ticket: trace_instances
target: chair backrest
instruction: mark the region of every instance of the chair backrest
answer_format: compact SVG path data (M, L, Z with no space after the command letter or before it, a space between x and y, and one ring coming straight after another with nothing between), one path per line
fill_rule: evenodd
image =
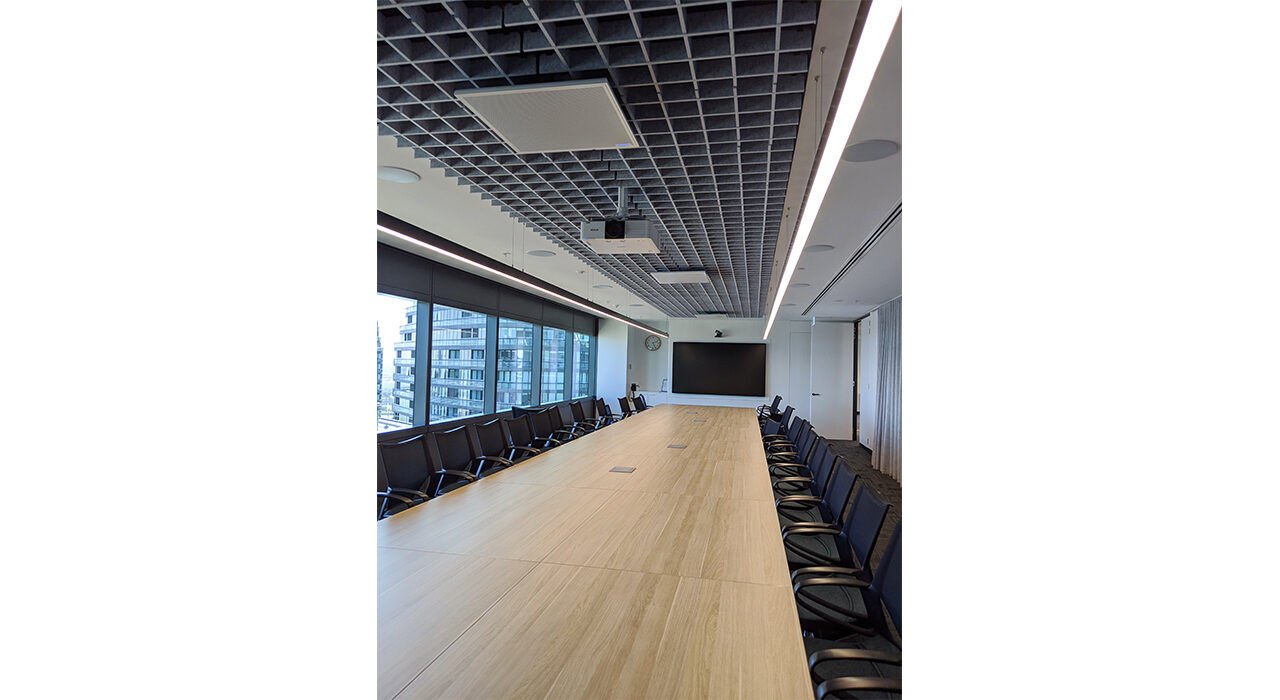
M575 422L572 412L568 404L561 403L554 406L549 409L549 414L551 418L552 424L556 429L563 429L570 428Z
M503 457L504 453L510 444L510 439L507 433L502 419L495 419L484 423L471 424L474 444L481 455L493 457Z
M814 496L823 497L833 476L837 458L825 439L819 438L819 443L812 452L815 456L815 461L810 461L810 470L813 475L813 479L810 484L810 491Z
M795 461L802 462L806 462L812 446L817 437L816 431L812 430L812 425L807 421L803 421L804 424L794 445L797 458Z
M379 461L387 487L409 489L431 493L427 487L433 470L430 466L427 447L427 439L425 435L420 435L395 443L378 443Z
M428 453L435 469L445 469L469 472L473 471L472 459L479 456L473 443L469 424L448 430L429 433L428 446Z
M552 417L553 410L549 408L529 415L534 436L538 438L546 438L551 437L556 427Z
M874 574L870 587L886 610L892 622L894 630L901 636L902 624L901 525L899 521L893 532ZM866 609L881 631L885 631L884 621L879 605L868 605Z
M828 509L836 519L834 524L842 525L853 506L853 491L858 481L858 476L849 469L842 458L835 458L830 469L830 480L822 497Z
M777 412L779 406L783 398L779 395L775 395L769 408L769 414L773 414Z
M534 413L538 410L536 407L525 407L511 406L510 409L513 417L517 418Z
M864 482L854 499L852 506L842 527L842 533L857 561L865 567L869 564L871 552L880 533L889 505L877 498Z
M764 427L762 431L762 435L770 435L780 433L780 422L770 419L766 419Z
M788 405L784 411L782 416L779 421L782 428L782 430L789 430L791 418L794 410L792 406ZM789 436L794 440L795 435Z
M504 420L504 425L511 445L532 446L535 440L535 434L530 415L526 413L523 415Z
M624 417L630 417L634 412L627 397L620 397L618 400L619 405Z
M613 415L609 406L602 398L597 397L594 401L594 405L598 417L612 417Z
M793 444L797 443L805 427L808 423L807 421L798 417L794 420L789 421L791 406L780 420L780 424L785 432L786 439Z
M575 401L568 404L572 415L573 422L580 422L587 419L586 413L582 401Z

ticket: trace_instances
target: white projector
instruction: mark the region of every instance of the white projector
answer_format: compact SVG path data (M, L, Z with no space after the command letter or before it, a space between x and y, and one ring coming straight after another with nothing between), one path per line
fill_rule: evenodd
M642 218L608 219L586 221L581 226L581 236L584 242L596 252L602 254L658 254L657 231L651 228L648 221Z

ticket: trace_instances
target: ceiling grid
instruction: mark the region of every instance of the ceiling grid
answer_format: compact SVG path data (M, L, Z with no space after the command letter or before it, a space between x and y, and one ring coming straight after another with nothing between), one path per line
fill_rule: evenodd
M807 0L621 0L493 2L378 1L378 122L380 134L387 134L487 200L555 242L664 313L677 318L710 313L762 317L798 128L818 8ZM637 148L516 155L454 97L455 90L607 77L642 147ZM657 255L607 255L594 252L578 238L582 221L614 214L618 186L629 187L630 205L666 235ZM711 284L661 285L652 278L652 271L706 269Z

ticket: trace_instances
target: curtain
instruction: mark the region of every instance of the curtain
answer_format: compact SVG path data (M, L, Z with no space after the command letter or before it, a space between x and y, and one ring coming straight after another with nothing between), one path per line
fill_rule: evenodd
M874 436L873 467L901 482L902 363L901 348L901 297L883 305L877 309L877 379Z

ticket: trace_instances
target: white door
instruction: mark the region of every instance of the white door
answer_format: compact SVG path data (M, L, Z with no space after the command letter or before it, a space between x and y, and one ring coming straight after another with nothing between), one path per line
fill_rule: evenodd
M806 332L790 332L788 366L788 382L787 391L783 393L784 401L778 410L784 410L786 405L794 406L794 414L806 419L809 406L808 397L810 390L809 380L810 334Z
M808 417L817 433L830 440L853 440L854 380L853 374L854 358L854 326L852 322L816 322L811 329L810 394L810 408Z

